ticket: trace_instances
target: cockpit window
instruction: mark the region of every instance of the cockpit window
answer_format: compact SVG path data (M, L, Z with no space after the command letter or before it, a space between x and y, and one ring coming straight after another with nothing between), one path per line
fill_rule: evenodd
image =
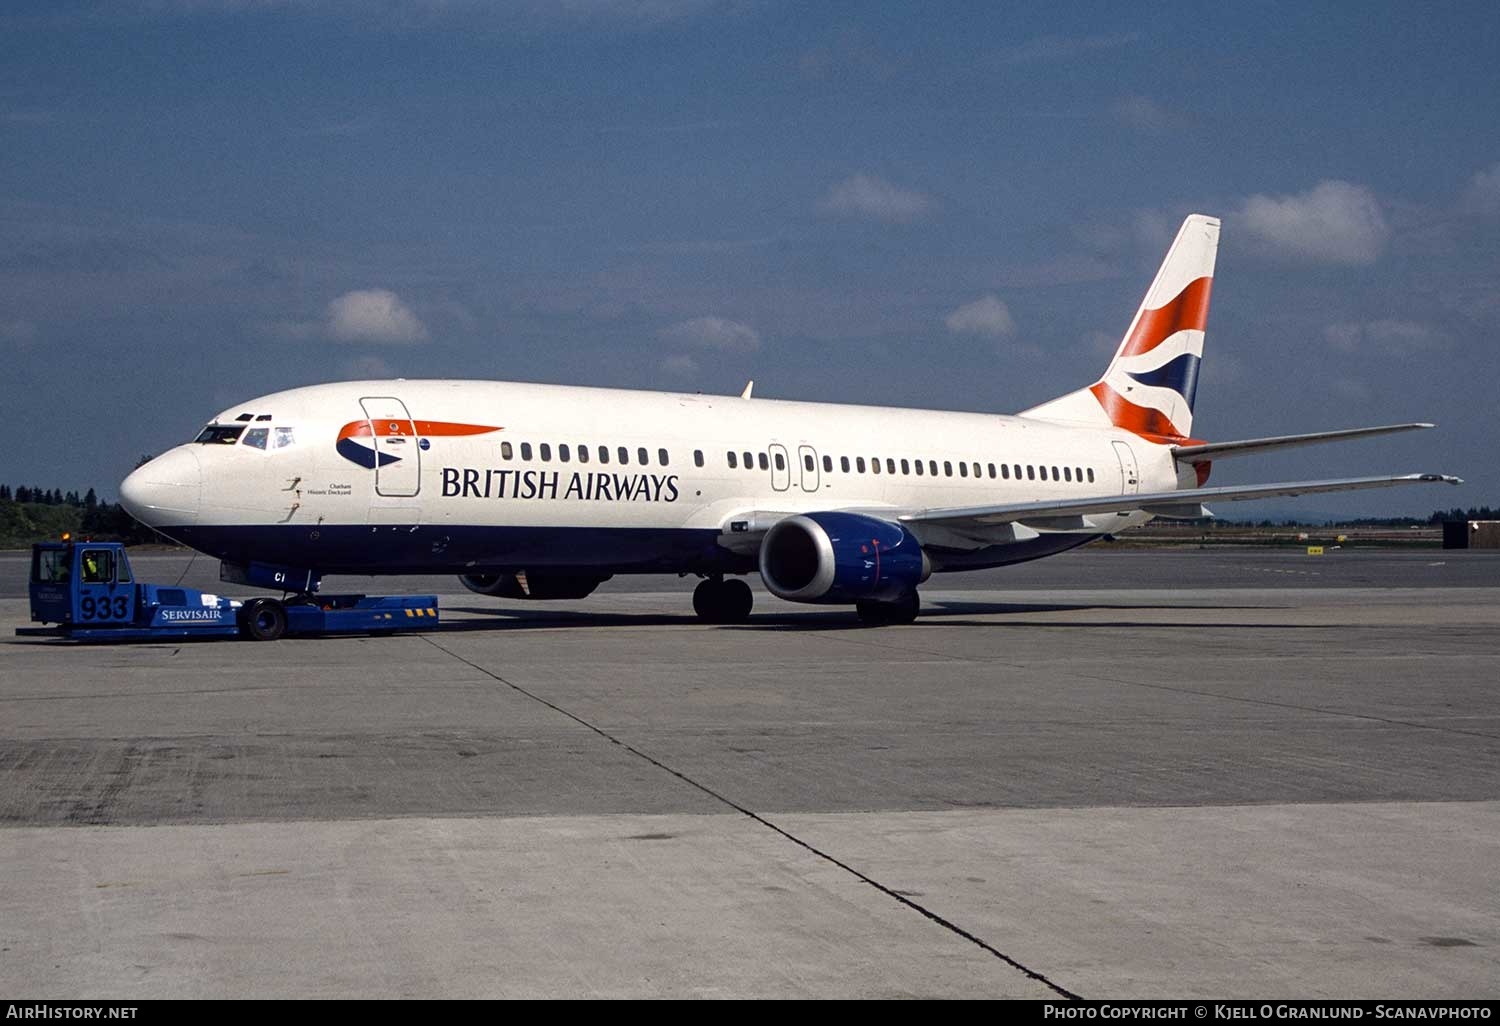
M195 441L200 444L216 444L231 445L236 444L241 434L245 429L243 425L228 425L210 424L204 428Z
M269 429L265 428L255 428L246 432L242 444L259 449L263 451L267 448L268 442Z
M274 440L273 447L278 450L295 444L294 427L276 427L274 430Z

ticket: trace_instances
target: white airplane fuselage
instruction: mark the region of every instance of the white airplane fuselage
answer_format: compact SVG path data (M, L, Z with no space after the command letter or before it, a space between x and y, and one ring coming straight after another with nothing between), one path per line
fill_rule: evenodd
M243 429L233 444L198 442L177 446L126 482L127 506L163 533L230 563L271 562L329 573L505 572L559 569L595 572L746 572L755 557L718 544L737 520L831 509L865 511L881 517L908 510L1168 490L1196 480L1191 468L1176 469L1169 448L1123 430L1072 427L1011 416L483 381L399 380L338 383L295 389L242 403L221 413L212 424ZM1071 529L938 555L934 570L1001 565L1052 553L1152 518L1145 513L1093 515ZM251 431L264 431L265 446L245 444Z

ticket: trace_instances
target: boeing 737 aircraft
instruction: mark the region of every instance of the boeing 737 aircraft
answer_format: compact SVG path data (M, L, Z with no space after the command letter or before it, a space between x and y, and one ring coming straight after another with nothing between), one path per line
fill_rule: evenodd
M1458 480L1419 474L1207 488L1212 461L1286 447L1428 427L1414 423L1220 443L1192 438L1194 404L1220 226L1216 218L1187 217L1104 375L1089 386L1012 416L796 402L730 397L460 380L359 381L303 387L236 404L213 419L193 442L175 447L132 473L120 486L121 501L132 515L163 534L223 561L225 578L280 589L304 600L322 574L455 573L472 592L508 599L582 598L614 574L672 572L704 578L693 595L694 610L708 622L743 622L751 611L752 589L736 576L757 572L773 595L796 602L853 604L867 623L909 622L918 614L918 587L934 573L1001 566L1051 555L1156 518L1208 516L1204 503Z

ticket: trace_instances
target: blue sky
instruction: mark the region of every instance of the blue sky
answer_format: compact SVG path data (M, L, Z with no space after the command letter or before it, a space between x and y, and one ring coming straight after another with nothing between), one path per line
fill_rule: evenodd
M1194 433L1220 439L1430 418L1438 431L1222 464L1214 484L1418 469L1461 474L1468 486L1319 498L1318 509L1394 514L1500 501L1494 395L1500 354L1500 5L778 3L771 0L517 0L491 3L316 0L58 0L0 6L0 395L21 437L0 462L0 480L111 493L140 453L164 451L225 405L288 386L362 376L461 376L734 393L753 376L758 395L1013 412L1094 380L1118 340L1183 214L1201 210L1225 221Z

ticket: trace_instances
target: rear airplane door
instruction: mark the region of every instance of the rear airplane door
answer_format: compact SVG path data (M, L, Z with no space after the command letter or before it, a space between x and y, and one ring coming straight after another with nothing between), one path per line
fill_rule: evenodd
M1122 479L1122 489L1121 494L1136 494L1139 489L1139 476L1135 456L1129 444L1121 441L1114 441L1113 445L1120 463Z
M403 402L395 397L367 397L359 400L368 420L376 455L376 493L383 496L415 496L420 489L420 449L415 426Z

